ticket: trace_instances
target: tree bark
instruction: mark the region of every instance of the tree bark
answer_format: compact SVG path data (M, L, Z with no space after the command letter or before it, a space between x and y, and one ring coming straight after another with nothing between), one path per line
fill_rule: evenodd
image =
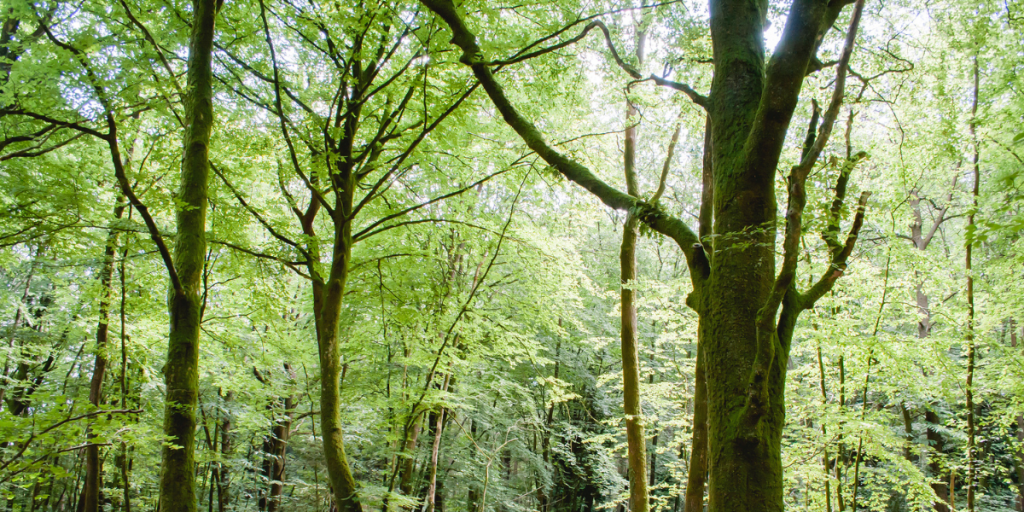
M230 505L230 487L231 477L230 468L226 460L233 451L232 419L230 414L225 410L221 419L220 432L220 458L217 476L217 492L218 512L227 512ZM227 408L233 400L234 396L234 391L228 391L224 398L224 407Z
M637 236L637 219L630 215L625 223L620 254L621 276L622 285L621 294L621 345L623 377L624 407L628 452L631 512L647 512L649 508L649 495L647 485L647 466L643 414L641 409L640 392L639 360L636 319L635 292L632 288L636 281L635 247Z
M163 446L160 479L159 508L161 512L196 512L194 456L195 446L196 410L198 395L198 348L202 310L200 294L206 248L206 219L209 165L209 144L213 124L212 53L217 0L193 0L193 20L190 40L185 103L185 131L180 190L178 197L177 228L172 269L172 288L169 295L170 331L167 360L164 369L166 389L164 432L171 441Z

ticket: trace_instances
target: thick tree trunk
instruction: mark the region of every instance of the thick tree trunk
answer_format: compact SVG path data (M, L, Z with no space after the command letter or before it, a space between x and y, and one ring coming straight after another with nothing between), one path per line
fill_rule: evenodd
M105 244L103 264L100 273L100 293L99 316L96 334L96 349L94 368L90 383L89 400L94 407L99 407L102 394L102 387L106 372L110 309L116 248L118 239L118 231L110 230ZM102 468L98 445L92 442L94 435L91 431L87 434L88 444L86 451L86 473L83 499L84 503L84 512L98 512L101 483ZM122 218L125 207L119 204L114 209L115 220ZM118 203L124 198L119 198Z
M170 440L162 449L159 504L160 512L196 512L194 453L195 447L196 409L198 397L198 348L202 307L200 295L206 245L206 218L209 168L208 158L213 119L212 71L211 66L215 19L217 14L217 0L194 0L192 31L190 40L185 105L185 134L177 217L177 234L174 245L172 288L169 299L170 331L167 360L165 365L166 403L164 418L164 432ZM174 272L178 282L174 284Z

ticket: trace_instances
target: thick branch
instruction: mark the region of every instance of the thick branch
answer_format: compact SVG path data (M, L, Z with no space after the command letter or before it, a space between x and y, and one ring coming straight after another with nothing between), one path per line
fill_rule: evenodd
M615 209L634 211L640 219L653 229L675 240L683 251L692 267L695 252L694 245L699 245L699 241L693 231L680 220L664 213L653 206L629 195L607 184L578 162L568 158L551 147L537 128L519 113L511 103L493 75L473 34L458 13L452 0L422 0L423 4L432 10L448 24L453 33L452 42L464 51L460 61L469 66L506 122L534 152L565 177L581 186L599 198L603 203Z
M847 266L847 261L854 247L864 220L866 205L870 192L866 191L861 194L853 224L848 235L845 243L840 250L834 253L828 268L815 284L805 293L801 294L801 304L803 309L809 309L813 307L815 302L831 290L836 280L842 276Z

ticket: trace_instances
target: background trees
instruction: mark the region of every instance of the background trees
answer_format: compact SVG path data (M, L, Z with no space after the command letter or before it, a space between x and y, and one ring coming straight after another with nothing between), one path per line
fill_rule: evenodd
M619 321L621 233L627 218L643 211L612 211L563 178L509 129L459 58L446 23L416 1L342 5L274 0L221 6L212 43L212 129L205 249L197 252L196 296L200 311L194 459L182 474L195 476L195 487L180 504L225 511L352 508L576 511L641 506L630 502ZM804 290L830 267L830 241L844 241L861 191L874 192L843 278L796 323L787 369L779 454L781 507L814 510L962 510L973 485L976 511L1020 508L1022 405L1021 182L1019 59L1021 4L866 3L832 137L808 175L795 283ZM11 2L4 4L0 85L0 209L0 338L0 505L9 510L149 509L160 502L160 452L174 449L162 429L168 390L161 373L182 368L166 358L168 273L154 236L170 242L182 233L174 216L197 211L179 199L186 111L188 39L197 9L184 2ZM681 126L657 211L690 224L701 238L706 111L691 99L711 89L715 65L706 4L539 3L508 6L469 2L459 7L511 104L540 129L550 146L620 191L627 126L635 135L636 186L645 200L658 190L673 131ZM641 226L636 244L635 300L639 383L651 510L684 510L691 472L700 317L686 304L695 279L678 243ZM779 169L798 164L813 112L828 109L852 5L821 41L793 114ZM336 407L353 494L325 464L323 413ZM972 244L974 378L972 408L967 407L968 333L965 255ZM780 39L790 4L770 4L763 36L770 51ZM330 316L315 297L329 285L333 268L347 276ZM782 227L758 249L785 266ZM785 213L786 171L765 175ZM333 349L321 351L325 321L335 319ZM643 66L633 60L640 30L646 34ZM839 182L849 199L832 209ZM967 454L971 415L976 447Z

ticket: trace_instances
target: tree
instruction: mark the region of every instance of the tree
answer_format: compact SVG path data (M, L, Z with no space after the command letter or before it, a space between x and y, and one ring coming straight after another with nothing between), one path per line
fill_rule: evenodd
M785 416L783 396L789 348L799 313L809 308L834 285L845 269L862 223L867 194L861 196L858 213L845 243L839 241L839 218L829 224L827 238L831 254L829 267L808 292L797 292L795 281L807 176L827 143L843 100L843 86L863 3L857 2L838 69L834 95L818 130L818 117L813 117L802 157L788 177L789 202L781 273L775 273L776 206L774 176L805 75L815 69L817 47L841 12L846 2L798 1L793 4L781 40L769 63L765 65L762 35L767 6L725 0L711 2L711 33L715 51L715 77L709 98L694 94L695 101L707 108L711 120L714 182L713 237L706 246L684 222L660 212L657 208L608 186L582 165L562 155L546 143L541 133L514 108L497 82L475 36L452 1L424 0L424 4L447 23L453 34L452 42L462 50L460 61L469 66L505 120L533 150L550 165L613 208L631 210L651 228L675 240L687 257L696 296L708 295L708 307L698 311L707 317L710 343L705 347L709 418L710 501L712 510L782 510L781 434ZM837 213L845 200L845 187L837 187Z

